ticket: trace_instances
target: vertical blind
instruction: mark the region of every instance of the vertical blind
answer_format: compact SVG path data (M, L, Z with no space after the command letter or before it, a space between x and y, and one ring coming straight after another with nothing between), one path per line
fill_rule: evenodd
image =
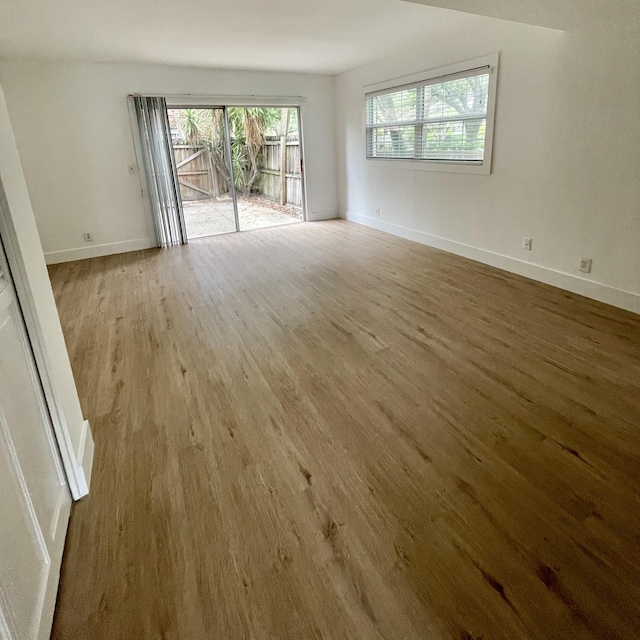
M165 99L160 97L146 97L136 96L133 98L139 128L143 159L147 180L148 194L157 235L157 243L159 247L166 247L188 243L182 212L182 206L176 168L171 145L171 136Z
M366 95L366 130L367 158L434 160L453 162L480 163L484 160L489 86L489 67L483 67L471 71L377 92Z

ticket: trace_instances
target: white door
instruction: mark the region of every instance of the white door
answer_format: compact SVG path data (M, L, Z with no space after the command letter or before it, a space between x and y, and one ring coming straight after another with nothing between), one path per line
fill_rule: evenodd
M50 635L61 561L71 501L70 495L63 472L48 413L20 309L3 250L0 244L0 640L45 640Z

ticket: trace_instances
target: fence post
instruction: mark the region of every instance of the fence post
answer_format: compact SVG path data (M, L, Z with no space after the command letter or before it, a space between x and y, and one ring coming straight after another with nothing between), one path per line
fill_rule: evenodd
M207 156L208 160L208 164L209 180L211 187L210 194L213 198L215 195L217 182L216 179L216 175L214 171L212 158L210 150L208 148L205 152Z
M286 163L287 148L286 144L287 140L287 136L280 136L280 163L281 185L281 193L280 204L285 205L287 200L286 185L286 175L287 161Z

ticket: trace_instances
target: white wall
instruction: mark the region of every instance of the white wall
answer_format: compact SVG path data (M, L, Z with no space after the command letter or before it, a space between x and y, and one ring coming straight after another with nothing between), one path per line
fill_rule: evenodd
M151 244L149 223L140 196L138 177L127 174L127 164L135 159L125 96L130 93L307 96L304 116L309 210L311 220L334 216L339 207L341 215L633 310L640 310L640 117L640 41L607 32L565 33L469 15L437 37L432 35L422 46L335 77L153 66L15 61L0 62L0 74L44 248L52 261L138 248ZM369 167L364 163L364 86L495 52L501 52L492 176ZM583 276L576 270L580 256L593 258L593 273ZM533 251L527 252L521 248L522 236L533 237ZM91 246L84 243L82 235L87 230L95 236ZM336 197L336 128L338 193Z
M424 46L339 75L336 79L336 114L338 161L339 207L342 216L640 312L640 43L608 32L566 33L469 15L461 30L426 40ZM364 94L368 85L482 56L500 51L500 60L492 176L369 167L364 160ZM593 258L593 273L579 276L578 263L580 256ZM533 237L533 250L529 252L521 248L523 236Z
M261 95L266 96L305 96L302 111L306 155L305 160L309 220L336 217L337 211L333 77L328 76L278 73L213 70L175 67L116 64L3 61L0 65L0 81L3 87L45 253L49 262L67 260L152 246L152 231L142 202L138 176L128 174L127 166L135 160L126 96L133 93L161 95L191 94L217 96ZM83 233L93 233L93 242L90 247L84 242Z
M85 481L89 479L91 459L86 460L87 442L92 442L88 424L84 422L61 326L25 181L3 94L0 87L0 180L8 205L7 222L13 229L13 245L23 277L23 283L30 292L30 305L48 364L50 378L58 401L56 404L61 411L61 424L54 424L65 463L72 465L71 469L84 465ZM65 445L68 435L72 452L67 451ZM28 300L21 299L24 308ZM66 434L61 433L59 429L66 429ZM10 238L3 238L6 244ZM68 452L70 458L65 457Z

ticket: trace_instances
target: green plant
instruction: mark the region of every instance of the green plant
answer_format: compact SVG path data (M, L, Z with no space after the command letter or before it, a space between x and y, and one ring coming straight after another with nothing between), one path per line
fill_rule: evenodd
M267 135L284 135L282 122L288 122L285 128L297 130L297 112L293 110L288 111L295 114L295 118L288 116L285 109L265 107L228 107L229 134L231 147L231 162L236 189L243 194L250 194L259 173L258 159L264 145ZM229 178L226 162L223 110L219 109L180 109L177 115L177 121L187 140L192 144L200 144L206 146L218 171L228 182Z

